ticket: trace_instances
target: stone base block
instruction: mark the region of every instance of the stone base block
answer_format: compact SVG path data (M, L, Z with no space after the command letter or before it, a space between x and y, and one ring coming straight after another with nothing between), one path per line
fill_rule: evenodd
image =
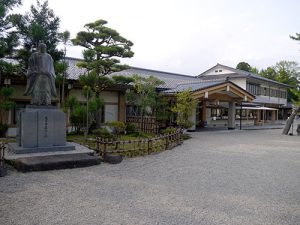
M9 148L6 148L4 158L7 163L10 164L18 170L23 172L38 171L60 169L73 168L91 166L100 164L100 158L96 155L94 151L76 143L72 143L72 146L68 143L66 144L70 146L75 147L75 150L61 151L41 152L31 153L17 154Z
M19 171L23 172L38 171L54 170L61 169L68 169L82 167L86 167L100 164L100 159L98 156L94 156L86 154L71 154L67 155L56 155L43 157L39 157L23 158L16 160L14 160L13 164L15 168Z
M20 146L16 143L9 143L8 146L9 149L16 154L25 154L29 153L46 152L51 152L62 151L66 151L75 150L75 146L68 144L61 146L40 147L30 148L25 148L21 146Z

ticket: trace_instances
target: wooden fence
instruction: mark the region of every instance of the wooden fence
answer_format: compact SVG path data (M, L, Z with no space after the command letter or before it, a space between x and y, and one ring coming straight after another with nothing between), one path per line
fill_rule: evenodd
M156 121L156 118L154 117L149 117L131 116L127 116L126 121L126 122L134 125L138 131L141 131L145 133L153 133L157 134L159 129L159 125Z
M148 155L154 152L158 152L164 150L170 149L182 143L182 130L178 130L175 132L170 134L162 135L153 138L136 140L126 141L116 141L112 139L97 137L96 140L96 145L97 143L96 149L103 158L105 153L113 154L117 154L130 157L138 155Z

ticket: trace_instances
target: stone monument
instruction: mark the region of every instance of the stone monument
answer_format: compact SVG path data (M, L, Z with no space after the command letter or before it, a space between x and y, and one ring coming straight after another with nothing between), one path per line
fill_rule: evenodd
M46 52L46 45L42 43L39 46L39 51L34 53L30 56L27 74L27 86L24 95L31 95L31 104L26 106L24 110L19 113L17 125L17 143L12 143L9 147L17 154L60 151L73 150L76 148L75 147L66 143L66 114L56 107L51 105L51 97L56 97L55 75L52 57Z

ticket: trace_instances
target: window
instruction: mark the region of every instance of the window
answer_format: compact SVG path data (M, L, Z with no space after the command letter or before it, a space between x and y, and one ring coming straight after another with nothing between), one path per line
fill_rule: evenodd
M246 90L252 94L256 95L260 95L261 93L261 89L259 84L247 83L246 88Z
M269 96L269 88L265 87L261 87L261 95L268 96Z
M211 108L211 117L215 117L217 120L220 119L227 119L228 117L228 109L222 108Z

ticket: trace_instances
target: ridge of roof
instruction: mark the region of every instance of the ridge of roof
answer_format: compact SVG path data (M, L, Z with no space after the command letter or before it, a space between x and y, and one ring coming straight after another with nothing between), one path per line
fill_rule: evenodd
M166 71L157 70L145 68L137 67L133 66L129 66L129 69L133 69L142 70L144 71L155 72L167 74L179 76L182 76L192 78L197 78L196 76L184 74L176 73L174 73ZM80 61L85 59L73 57L66 57L66 59L75 60L77 60Z
M172 75L181 76L192 78L197 78L196 76L183 74L175 73L164 71L157 70L144 68L138 67L130 66L130 69L134 69L146 71L153 72L168 74Z
M236 73L246 77L250 77L256 79L265 81L273 83L284 86L288 87L292 87L293 86L289 85L273 80L266 78L254 73L242 70L225 65L218 63L217 64L204 72L197 76L200 78L204 75L203 74L215 67L217 66L221 66L227 68L227 69L235 71Z
M189 81L183 82L178 84L177 86L183 85L194 84L205 83L214 82L225 81L227 80L226 76L225 78L217 78L207 79L205 80L199 79L196 81Z

